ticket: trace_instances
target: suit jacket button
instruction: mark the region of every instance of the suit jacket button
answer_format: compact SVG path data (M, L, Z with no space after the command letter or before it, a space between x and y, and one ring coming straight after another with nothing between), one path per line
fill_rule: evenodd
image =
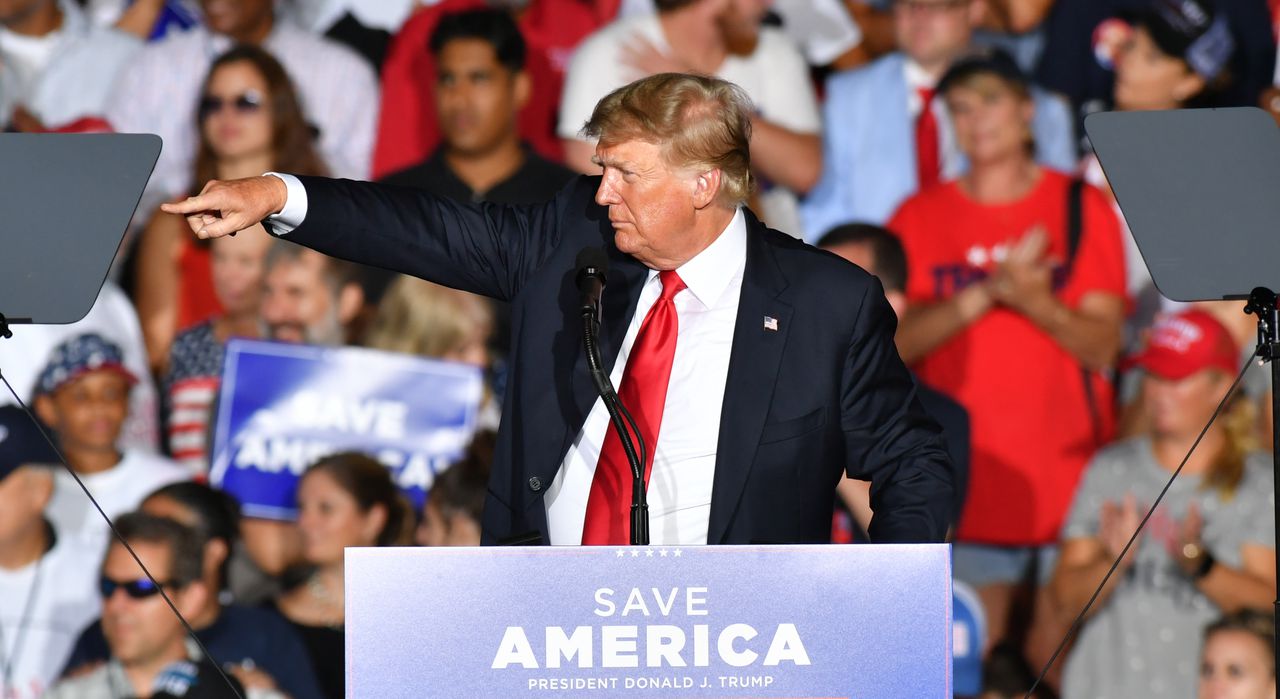
M528 484L531 490L535 492L539 492L542 487L541 480L536 476L529 479Z

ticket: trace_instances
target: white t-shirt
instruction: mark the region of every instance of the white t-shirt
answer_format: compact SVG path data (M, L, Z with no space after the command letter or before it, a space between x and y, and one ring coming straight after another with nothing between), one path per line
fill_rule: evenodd
M114 468L98 473L79 476L107 515L114 519L137 508L145 497L162 486L190 479L190 473L174 461L154 454L140 451L126 451L123 458ZM65 538L76 538L97 553L86 564L96 566L104 555L111 530L72 477L64 470L56 474L54 494L45 513Z
M802 49L809 62L816 66L826 65L861 43L863 36L859 26L840 0L773 0L772 11L782 18L783 28ZM639 14L650 14L656 11L654 0L622 0L618 17L627 17Z
M100 599L96 589L98 553L86 549L83 543L72 537L60 536L51 550L39 561L16 570L0 569L0 668L9 667L10 693L4 699L35 699L54 683L80 634L100 613Z
M18 34L0 26L0 125L7 122L14 107L21 102L69 33L73 33L82 20L73 8L64 8L64 19L60 28L41 36L29 36Z
M8 120L14 107L23 105L47 127L60 127L83 117L102 115L116 77L126 63L144 44L142 40L108 26L94 26L77 4L68 0L61 0L59 4L64 19L58 29L43 36L35 37L19 35L0 27L0 124Z
M93 307L81 321L66 325L11 325L13 337L0 342L0 371L23 400L30 404L35 384L52 350L62 342L81 334L97 333L121 347L125 366L139 381L131 391L129 411L118 445L122 449L140 449L156 452L158 443L158 395L147 365L146 353L139 321L135 309L120 288L108 281L103 287ZM12 395L0 383L0 406L15 403Z
M734 83L746 92L760 116L771 123L799 133L816 134L820 132L821 120L816 97L803 56L785 33L772 27L762 27L755 52L749 56L728 56L715 75ZM586 39L578 48L570 61L560 107L558 134L565 139L581 138L579 132L592 113L598 101L615 89L643 76L624 63L622 48L636 37L642 38L664 54L671 51L656 13L629 17L613 22ZM763 218L768 225L799 237L800 231L796 194L779 187L761 186L759 197Z

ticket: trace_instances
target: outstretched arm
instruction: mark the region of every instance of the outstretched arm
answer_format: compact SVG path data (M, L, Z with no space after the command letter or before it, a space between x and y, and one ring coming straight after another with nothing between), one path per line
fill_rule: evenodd
M575 194L565 193L548 203L521 207L463 203L412 188L301 176L289 187L277 176L268 176L228 182L211 182L201 194L165 209L185 216L196 235L208 238L227 235L277 213L284 222L266 221L268 229L293 241L331 256L423 278L444 285L509 301L537 269L553 254L562 239L561 214L568 201L590 200L590 180L577 180ZM294 192L307 202L298 208ZM588 207L586 218L598 213L603 214Z
M287 188L283 179L270 175L227 181L212 180L207 183L200 194L180 201L162 204L161 209L166 213L184 216L195 235L203 239L211 239L234 234L264 220L269 216L280 212L286 205L288 198Z

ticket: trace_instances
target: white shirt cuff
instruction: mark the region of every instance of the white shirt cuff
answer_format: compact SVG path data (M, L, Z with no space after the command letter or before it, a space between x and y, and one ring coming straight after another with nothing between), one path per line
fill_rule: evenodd
M275 235L280 236L286 235L302 224L305 219L308 208L308 201L306 189L299 179L293 175L268 171L264 176L275 176L283 181L287 189L287 195L286 202L280 212L270 215L266 219Z

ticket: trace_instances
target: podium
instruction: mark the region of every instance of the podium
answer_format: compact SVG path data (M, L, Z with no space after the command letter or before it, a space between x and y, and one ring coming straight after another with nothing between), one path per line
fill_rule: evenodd
M952 650L950 552L947 545L441 548L353 548L346 551L346 678L349 699L443 696L462 698L501 697L874 697L878 699L950 699Z

